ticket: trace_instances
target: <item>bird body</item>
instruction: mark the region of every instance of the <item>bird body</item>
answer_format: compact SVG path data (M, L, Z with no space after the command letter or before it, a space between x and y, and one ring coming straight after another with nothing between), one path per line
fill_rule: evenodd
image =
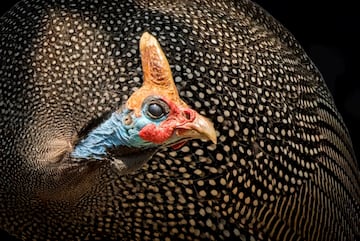
M87 0L82 1L40 0L21 1L0 19L0 228L23 240L355 240L360 238L359 208L360 192L359 170L346 127L318 70L291 34L259 6L248 0L195 1ZM212 127L217 131L217 144L190 139L206 137L215 142Z

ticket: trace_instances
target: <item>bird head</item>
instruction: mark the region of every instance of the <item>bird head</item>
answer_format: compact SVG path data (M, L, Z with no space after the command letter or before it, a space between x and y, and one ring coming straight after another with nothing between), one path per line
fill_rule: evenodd
M212 122L189 107L180 97L174 82L168 61L155 37L145 32L140 39L140 50L143 72L143 85L130 96L123 108L111 113L110 117L105 120L86 135L83 139L79 140L72 153L72 156L79 159L110 159L112 163L121 174L138 168L152 156L159 148L169 146L177 149L191 139L199 139L210 140L216 144L216 134Z

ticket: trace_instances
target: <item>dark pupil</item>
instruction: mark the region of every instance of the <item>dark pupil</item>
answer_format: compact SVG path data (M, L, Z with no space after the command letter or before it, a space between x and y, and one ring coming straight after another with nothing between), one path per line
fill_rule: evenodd
M159 104L153 103L151 104L150 104L148 108L148 112L150 113L152 117L157 118L161 117L164 113L164 111L162 107Z

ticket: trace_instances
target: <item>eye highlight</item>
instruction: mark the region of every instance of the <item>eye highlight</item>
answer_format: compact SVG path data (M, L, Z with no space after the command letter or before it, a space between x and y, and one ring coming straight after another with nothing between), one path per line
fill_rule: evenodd
M147 116L153 119L159 119L165 116L169 113L169 108L166 102L158 98L153 97L149 97L145 99L144 104L145 108L144 110Z

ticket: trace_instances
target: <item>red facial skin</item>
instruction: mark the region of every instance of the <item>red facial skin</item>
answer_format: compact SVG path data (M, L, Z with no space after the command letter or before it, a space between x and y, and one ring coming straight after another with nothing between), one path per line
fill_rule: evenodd
M139 136L144 140L157 144L161 144L167 141L174 133L175 129L187 129L184 125L191 122L195 120L197 113L193 110L189 108L180 108L174 103L170 101L163 99L168 105L170 109L170 113L168 115L167 119L157 126L154 124L148 124L139 132Z

